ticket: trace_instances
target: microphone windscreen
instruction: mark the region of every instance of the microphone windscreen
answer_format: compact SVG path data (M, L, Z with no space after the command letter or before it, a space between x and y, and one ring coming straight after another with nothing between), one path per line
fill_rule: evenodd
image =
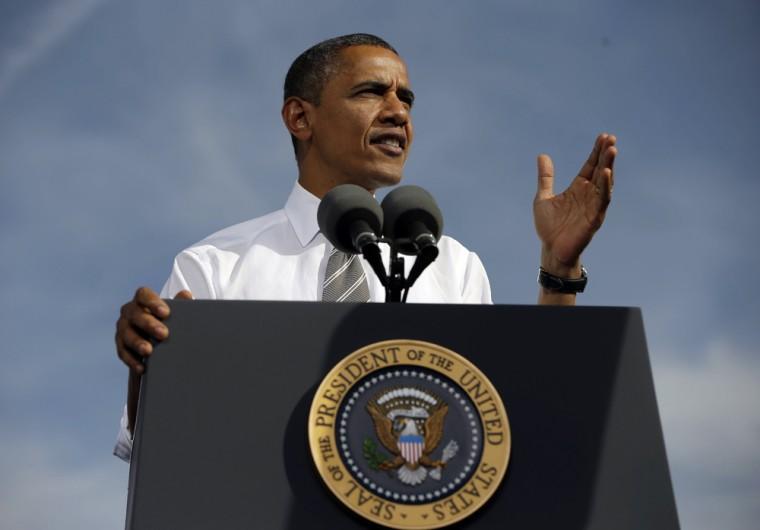
M352 227L357 221L365 223L379 237L382 231L383 221L383 211L373 195L360 186L351 184L344 184L335 187L325 195L320 203L317 214L318 225L321 231L330 242L339 250L350 253L358 253L360 249L355 248L351 233Z
M390 192L381 203L384 216L383 234L387 237L394 240L401 240L415 237L420 234L413 233L420 223L434 236L436 241L440 240L443 228L443 216L432 195L421 187L410 185L399 187ZM400 251L407 254L416 254L417 250L415 246L400 245Z

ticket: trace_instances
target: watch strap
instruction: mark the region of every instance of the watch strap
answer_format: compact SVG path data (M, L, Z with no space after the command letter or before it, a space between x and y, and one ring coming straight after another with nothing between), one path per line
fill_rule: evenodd
M537 281L541 286L549 291L566 294L574 294L583 292L587 284L588 279L587 270L581 265L581 277L573 279L569 278L564 278L553 275L540 267Z

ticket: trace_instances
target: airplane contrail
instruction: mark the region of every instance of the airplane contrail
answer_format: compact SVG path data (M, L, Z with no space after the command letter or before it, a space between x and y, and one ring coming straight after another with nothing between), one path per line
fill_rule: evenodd
M0 50L0 99L4 96L13 84L28 67L41 59L44 55L88 18L99 5L103 4L105 0L64 0L59 2L53 2L23 22L27 29L21 32L14 42L9 43L4 50Z

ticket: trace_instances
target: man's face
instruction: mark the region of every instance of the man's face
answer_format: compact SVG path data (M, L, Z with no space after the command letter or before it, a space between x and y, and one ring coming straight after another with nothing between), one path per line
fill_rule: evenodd
M400 182L413 137L410 112L414 96L409 88L409 83L405 64L396 54L383 48L371 46L354 46L342 50L337 72L328 80L323 89L320 104L314 108L310 150L315 169L329 187L340 184L353 183L372 190Z

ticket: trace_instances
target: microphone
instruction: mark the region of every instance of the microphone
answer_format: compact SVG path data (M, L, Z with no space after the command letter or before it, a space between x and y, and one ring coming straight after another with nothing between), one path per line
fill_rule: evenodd
M443 222L442 214L432 195L421 187L408 185L399 187L390 192L382 202L382 208L385 218L383 230L384 235L395 242L400 253L410 255L418 255L424 248L435 247L442 234Z
M317 217L319 229L337 250L353 254L361 253L368 262L384 286L387 281L387 276L382 262L378 239L382 232L383 220L383 211L371 193L359 186L352 184L343 184L335 187L324 196L318 208Z
M432 196L422 188L415 186L402 186L389 193L382 202L382 208L368 191L358 185L344 184L333 188L324 196L318 208L317 219L320 230L336 249L351 254L361 253L386 288L386 300L391 302L406 301L409 289L420 275L438 256L437 243L442 234L443 220L441 212ZM390 243L391 248L390 265L390 276L385 271L379 246L381 233L385 236L381 241ZM403 260L397 252L417 257L405 280ZM400 290L404 290L403 300Z
M320 203L317 214L318 225L325 236L337 249L351 254L361 253L363 248L368 244L376 244L382 230L383 220L383 212L376 200L368 191L358 185L344 184L335 187L325 195Z
M416 259L407 277L402 302L406 301L410 288L422 273L437 257L439 253L437 243L441 236L443 225L443 216L432 195L422 188L417 186L403 186L395 189L386 196L382 203L385 220L383 231L384 235L391 240L399 252L409 255L417 255Z

